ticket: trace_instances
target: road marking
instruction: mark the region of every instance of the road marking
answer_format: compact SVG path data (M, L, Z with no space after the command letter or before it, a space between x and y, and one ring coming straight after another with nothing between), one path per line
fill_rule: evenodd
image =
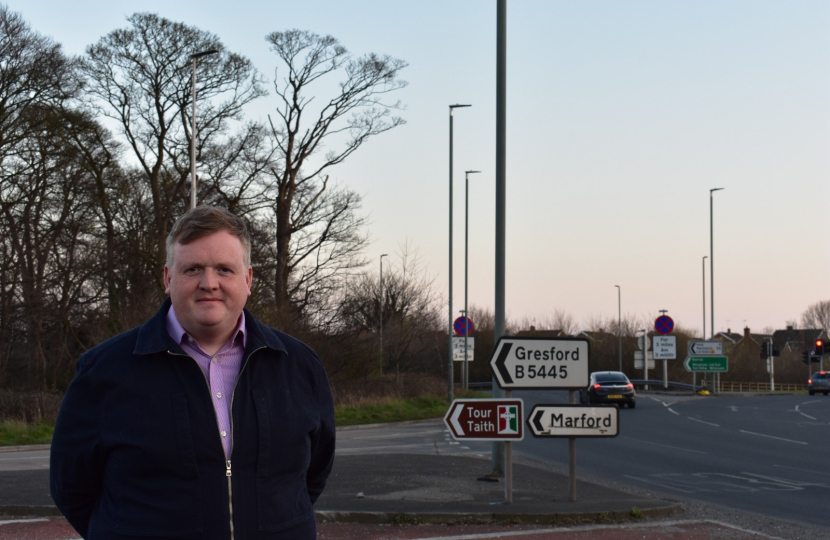
M797 412L803 416L804 416L812 420L817 420L817 419L804 413L800 411L799 406L800 405L796 405L795 410Z
M739 430L740 432L748 434L770 438L787 442L797 443L798 444L807 445L807 442L798 441L777 437L769 435L752 432L744 430Z
M43 518L38 518L36 519L17 519L0 521L0 525L3 525L19 523L24 523L45 522L50 520Z
M405 433L386 435L382 435L362 437L354 437L348 440L355 440L378 439L399 438L418 435L424 435L437 434L442 432L438 430L434 430L432 431L424 431Z
M677 412L670 408L666 409L676 415L680 415L681 414Z
M804 469L800 468L777 465L773 465L774 467L779 468L788 469L808 473L812 475L830 476L830 473L826 472L823 472L818 468L811 470Z
M377 450L397 449L406 448L421 448L423 447L434 448L434 443L425 443L421 444L397 445L384 446L364 447L360 446L345 448L336 448L336 453L349 451L356 452L363 452Z
M759 537L774 540L784 540L783 538L771 536L723 522L712 520L672 520L653 523L620 524L608 525L591 525L529 530L523 531L496 532L472 534L456 536L446 536L422 538L417 540L477 540L503 538L538 535L550 533L596 531L600 530L643 529L663 527L672 527L710 523L728 529L755 535Z
M694 421L712 426L716 427L720 427L720 425L704 421L692 417L688 417L688 419Z
M687 451L690 452L703 454L708 455L708 452L701 451L680 447L679 447L657 443L645 440L640 440L628 437L623 438L628 439L635 441L654 445L669 448Z
M735 406L730 406L731 411L733 412L737 412L738 410L739 409Z

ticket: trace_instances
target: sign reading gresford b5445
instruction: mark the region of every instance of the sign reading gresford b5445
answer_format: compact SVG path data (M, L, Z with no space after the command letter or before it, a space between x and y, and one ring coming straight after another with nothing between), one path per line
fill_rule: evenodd
M501 337L491 359L491 367L501 388L546 388L577 389L586 388L589 380L589 344L586 339L564 338L553 339L541 338L523 338Z

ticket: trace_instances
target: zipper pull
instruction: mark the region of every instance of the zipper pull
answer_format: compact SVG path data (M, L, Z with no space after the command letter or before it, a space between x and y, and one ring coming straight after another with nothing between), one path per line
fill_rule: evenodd
M226 477L231 477L232 475L231 466L231 462L232 461L228 460L226 462Z

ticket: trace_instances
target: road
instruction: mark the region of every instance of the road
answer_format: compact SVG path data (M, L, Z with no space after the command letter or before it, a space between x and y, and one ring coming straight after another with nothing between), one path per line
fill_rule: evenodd
M825 459L830 442L830 396L802 396L700 397L641 393L637 408L620 410L620 435L607 439L582 439L577 441L577 472L579 476L619 485L633 486L667 494L676 499L699 501L811 525L825 526L830 496L830 470ZM339 431L338 436L338 454L398 453L489 454L491 444L453 440L441 422L435 422ZM531 435L513 445L517 455L543 461L565 468L568 462L567 439L535 439ZM48 452L0 453L0 471L44 471L48 466ZM535 403L565 403L568 393L560 391L515 391L514 396L524 399L527 413Z
M577 441L577 475L619 485L636 486L667 494L681 500L695 500L807 524L825 526L830 497L830 468L827 464L827 448L830 444L830 396L727 396L709 397L640 393L637 409L620 409L620 433L618 437L605 439L582 439ZM440 423L341 432L338 439L339 453L461 453L488 454L491 444L453 440ZM515 453L566 468L568 463L567 439L535 439L528 434L523 442L514 443ZM515 391L514 396L524 399L527 415L535 403L567 403L567 391Z

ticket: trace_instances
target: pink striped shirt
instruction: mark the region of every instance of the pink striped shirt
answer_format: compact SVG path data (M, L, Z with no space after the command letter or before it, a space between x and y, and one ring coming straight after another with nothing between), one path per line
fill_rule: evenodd
M212 356L205 352L195 339L191 337L181 325L176 317L173 306L168 311L166 322L167 332L174 341L181 346L182 350L194 359L204 374L211 396L217 420L218 428L226 459L230 459L232 448L232 434L231 411L233 392L242 364L246 342L244 311L240 315L236 329L228 341Z

